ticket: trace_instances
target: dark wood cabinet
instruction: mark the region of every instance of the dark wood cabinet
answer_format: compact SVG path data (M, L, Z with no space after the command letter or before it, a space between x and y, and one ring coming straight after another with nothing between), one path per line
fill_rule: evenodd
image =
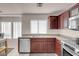
M79 3L78 3L72 7L69 11L70 11L70 17L72 17L78 15L79 11Z
M55 53L59 56L61 56L61 43L57 38L55 41Z
M69 11L67 11L62 14L58 16L58 28L61 29L65 28L65 23L67 24L66 27L68 24L68 22L70 15ZM65 21L66 21L67 22L65 22Z
M50 29L58 29L58 16L49 16L48 20L49 18L49 25Z
M50 16L48 17L49 21L49 25L50 29L61 29L65 28L65 24L69 21L66 20L69 20L69 17L72 16L70 12L75 9L76 9L77 7L78 11L77 10L73 13L76 14L78 14L79 10L79 3L76 4L68 10L58 16ZM66 21L66 22L65 23L65 21ZM67 25L68 27L68 24Z
M64 28L64 24L65 22L63 21L68 20L69 20L69 18L73 16L78 15L79 9L79 3L76 4L67 11L66 11L58 16L58 28L63 29Z
M32 38L31 41L31 52L36 53L48 53L55 52L55 38Z
M69 20L70 15L69 11L67 11L58 16L49 16L49 25L50 29L62 29L66 27L67 27L67 26L68 24L66 23L68 23L68 18ZM66 24L67 24L67 25L64 25Z
M65 28L64 27L64 23L63 14L61 14L60 16L59 14L58 20L59 18L58 23L58 25L59 29Z

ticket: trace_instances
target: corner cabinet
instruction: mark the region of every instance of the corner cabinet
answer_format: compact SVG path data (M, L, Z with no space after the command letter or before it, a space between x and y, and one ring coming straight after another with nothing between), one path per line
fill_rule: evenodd
M55 41L55 53L59 56L61 56L61 40L60 42L57 38Z
M52 29L58 29L58 16L50 16L48 17L49 21L49 28Z
M58 25L59 29L68 28L68 20L70 16L70 15L69 11L67 11L62 14L58 16Z

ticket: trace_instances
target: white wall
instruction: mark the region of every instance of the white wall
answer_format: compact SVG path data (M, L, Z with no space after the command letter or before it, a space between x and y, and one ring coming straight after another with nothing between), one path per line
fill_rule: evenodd
M0 22L12 22L17 21L21 21L21 17L0 17Z
M24 14L22 17L22 34L30 34L30 20L37 20L41 19L44 20L48 20L48 16L50 15L46 14ZM57 34L58 32L58 30L52 30L51 28L51 31L48 27L48 29L47 29L49 34ZM49 25L47 26L49 27Z
M7 39L7 47L10 48L16 48L17 50L18 46L18 40Z

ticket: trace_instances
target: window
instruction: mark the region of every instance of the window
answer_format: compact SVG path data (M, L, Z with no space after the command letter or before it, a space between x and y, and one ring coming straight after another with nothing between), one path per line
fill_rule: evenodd
M39 24L38 22L39 26L38 25L39 28L38 29L40 34L46 34L47 32L47 21L45 20L39 20Z
M21 36L21 22L13 22L13 38L17 38Z
M21 22L1 22L1 32L4 33L4 38L17 38L21 36Z
M32 34L36 34L38 31L37 26L38 28L38 21L36 20L32 20L31 23L31 32Z
M1 32L4 33L4 38L11 38L11 22L1 22Z
M31 33L34 34L46 34L47 32L47 20L31 20Z

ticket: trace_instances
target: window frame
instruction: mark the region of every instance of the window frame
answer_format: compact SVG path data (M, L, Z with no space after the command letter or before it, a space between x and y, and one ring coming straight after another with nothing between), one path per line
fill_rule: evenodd
M12 27L10 28L11 29L11 38L8 38L8 39L16 39L16 38L14 38L14 33L13 32L14 32L13 24L14 22L10 22L11 24L10 26ZM21 21L17 21L21 23L21 36L22 36L22 22ZM2 32L2 24L1 23L6 21L2 21L2 22L0 22L1 25L1 32ZM15 22L17 22L16 20ZM19 38L17 37L17 38ZM7 37L6 37L7 38Z
M31 25L31 21L37 21L37 33L32 33L30 30L31 34L47 34L47 27L48 25L47 20L32 20L30 21L30 25ZM46 33L40 33L40 28L39 30L40 26L39 25L40 21L46 21ZM31 26L30 27L31 30Z

